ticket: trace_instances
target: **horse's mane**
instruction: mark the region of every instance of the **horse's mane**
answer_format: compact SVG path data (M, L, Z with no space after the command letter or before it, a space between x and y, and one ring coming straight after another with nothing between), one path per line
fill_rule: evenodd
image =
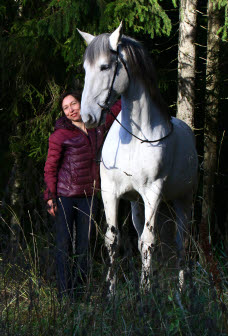
M127 36L123 35L121 39L120 45L126 53L127 63L130 73L134 78L138 78L149 91L150 94L153 101L159 108L163 114L167 119L171 119L170 118L167 105L164 101L160 93L157 83L155 71L152 61L148 54L144 48L141 43ZM107 33L96 36L88 46L84 55L84 60L86 60L92 65L101 55L105 55L111 61L112 54L110 50L109 40L110 34Z

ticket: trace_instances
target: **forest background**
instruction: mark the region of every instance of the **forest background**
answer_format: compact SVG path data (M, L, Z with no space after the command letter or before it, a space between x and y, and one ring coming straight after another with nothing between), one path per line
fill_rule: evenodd
M0 253L5 256L14 255L19 243L24 246L34 239L31 230L38 236L50 239L52 222L46 211L42 195L44 186L43 181L43 170L48 148L48 138L60 113L58 102L59 95L67 88L83 88L84 75L82 65L85 46L76 28L95 35L105 32L112 32L123 20L124 34L135 38L143 43L153 59L161 92L169 106L171 115L176 116L179 102L177 98L180 87L180 75L178 71L178 52L180 48L179 30L181 18L181 10L188 2L196 4L196 17L194 39L193 43L195 47L194 98L192 102L194 106L193 124L199 157L199 169L200 175L198 191L195 202L195 237L200 240L200 230L203 220L206 225L206 236L212 247L213 254L227 256L228 228L228 164L226 158L228 146L227 130L228 90L228 5L226 0L193 1L123 0L90 0L84 1L68 0L0 0L0 69L1 73L0 82L0 152L1 158L0 191L1 206ZM216 86L216 104L211 107L208 101L208 80L207 76L208 54L208 34L215 21L210 21L209 8L211 3L217 17L216 39L218 47L216 57L218 65L212 78ZM213 143L215 147L215 163L210 171L212 178L209 182L205 177L205 154L208 150L206 138L208 131L213 133ZM215 121L209 130L207 120L211 110L216 112L211 118ZM43 255L43 265L52 257L45 251ZM212 197L204 194L207 189L213 190ZM203 210L205 198L207 201L207 215ZM129 213L125 204L122 208L124 214ZM103 216L101 203L100 215Z

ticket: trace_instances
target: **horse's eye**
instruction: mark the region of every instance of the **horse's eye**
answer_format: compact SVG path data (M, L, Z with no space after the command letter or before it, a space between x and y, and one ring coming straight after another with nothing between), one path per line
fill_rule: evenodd
M104 64L100 66L100 70L103 71L109 69L109 65L108 64Z

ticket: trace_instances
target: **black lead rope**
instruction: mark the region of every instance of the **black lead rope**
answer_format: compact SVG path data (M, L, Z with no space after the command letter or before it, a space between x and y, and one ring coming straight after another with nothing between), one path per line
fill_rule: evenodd
M116 117L111 110L109 105L108 102L110 98L113 88L114 82L116 77L118 65L118 59L120 59L127 73L129 79L130 81L130 77L128 69L126 63L122 57L120 57L119 52L119 47L117 47L117 51L111 50L111 52L116 54L115 67L115 68L112 80L111 85L109 89L108 94L105 101L104 106L98 105L103 108L103 112L108 111L106 112L110 113L119 124L122 127L132 136L134 137L143 143L152 143L157 142L163 140L169 136L173 131L173 126L172 122L170 123L171 127L171 129L169 133L165 136L156 140L148 140L146 139L144 140L140 138L132 133L124 126L121 123Z

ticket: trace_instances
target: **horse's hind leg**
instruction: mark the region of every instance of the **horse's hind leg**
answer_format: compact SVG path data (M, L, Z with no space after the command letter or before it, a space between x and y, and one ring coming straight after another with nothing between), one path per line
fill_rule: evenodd
M161 268L161 265L166 267L166 270L171 272L170 275L171 275L173 269L175 269L176 257L176 241L175 243L176 235L176 227L175 214L173 208L173 204L164 201L160 203L160 204L156 221L155 229L157 238L156 239L157 243L156 244L156 250L153 257L153 261Z
M142 199L141 198L136 201L131 201L132 219L133 224L137 232L138 236L138 239L141 235L143 230L144 224L145 215L144 212L144 204Z
M185 256L185 247L191 219L192 201L192 195L190 194L185 197L178 199L173 202L176 214L176 222L177 226L176 233L177 257L177 265L180 271L179 274L179 279L181 287L183 284L183 272Z
M116 284L115 263L118 251L119 241L119 233L117 219L119 200L111 196L107 193L102 193L102 195L104 206L106 217L107 225L107 229L105 237L105 242L108 252L110 260L108 273L106 279L108 283L109 291L112 295L114 292Z

